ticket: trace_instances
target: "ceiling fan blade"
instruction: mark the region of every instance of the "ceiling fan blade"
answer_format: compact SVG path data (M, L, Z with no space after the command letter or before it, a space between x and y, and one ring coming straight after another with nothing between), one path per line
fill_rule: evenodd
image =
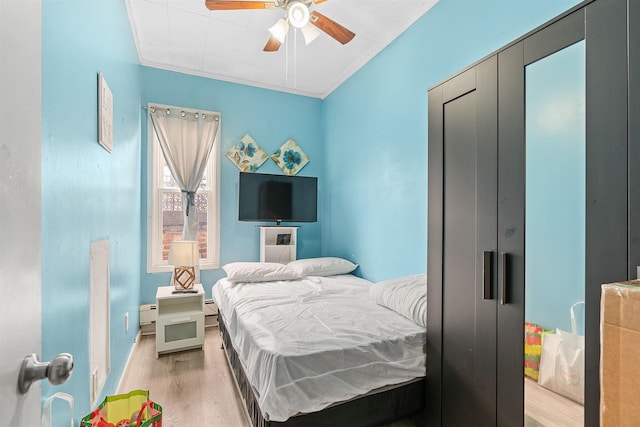
M206 7L210 10L233 10L256 9L271 9L276 7L278 3L272 2L254 1L232 0L206 0L205 3Z
M273 36L271 36L267 42L263 50L263 51L268 52L273 52L278 51L279 47L281 46L281 42Z
M352 40L355 36L355 34L346 28L316 11L310 13L310 22L324 32L335 39L343 45Z

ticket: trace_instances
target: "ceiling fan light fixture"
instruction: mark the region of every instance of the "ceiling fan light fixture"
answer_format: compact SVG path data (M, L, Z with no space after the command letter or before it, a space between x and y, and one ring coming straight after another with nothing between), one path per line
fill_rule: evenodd
M287 32L289 28L289 24L285 21L287 20L280 18L269 30L273 37L277 39L280 43L284 43Z
M303 35L305 40L305 44L308 45L313 41L319 36L320 32L315 26L309 23L301 28L301 31Z
M308 24L310 16L309 8L304 4L298 1L294 1L291 5L288 10L288 18L291 25L297 28L302 28Z

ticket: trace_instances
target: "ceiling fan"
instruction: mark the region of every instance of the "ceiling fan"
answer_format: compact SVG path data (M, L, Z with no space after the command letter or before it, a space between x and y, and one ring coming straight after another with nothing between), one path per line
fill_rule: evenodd
M310 43L319 35L318 28L339 42L344 45L353 39L356 34L327 17L316 11L311 11L308 6L325 2L327 0L279 0L266 2L262 1L236 0L205 0L206 7L210 10L233 10L256 9L282 9L286 11L285 17L278 20L275 25L268 29L271 35L263 50L269 52L277 51L284 41L290 25L302 30L306 44Z

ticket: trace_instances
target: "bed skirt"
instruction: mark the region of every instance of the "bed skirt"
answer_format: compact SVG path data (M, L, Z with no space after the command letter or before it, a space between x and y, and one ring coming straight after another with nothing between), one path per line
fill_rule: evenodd
M377 426L398 420L423 408L425 403L425 395L426 379L422 378L392 387L386 387L380 390L375 390L363 396L330 406L318 412L296 415L283 422L269 421L265 420L257 402L254 391L247 378L238 356L233 347L221 316L219 316L219 328L225 352L239 393L243 401L244 407L253 427L322 427L347 426L354 427Z

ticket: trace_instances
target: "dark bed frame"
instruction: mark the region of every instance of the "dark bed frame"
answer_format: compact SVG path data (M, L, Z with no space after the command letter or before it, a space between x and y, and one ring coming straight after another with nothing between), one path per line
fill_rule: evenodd
M258 405L255 393L247 378L238 356L233 347L221 316L217 316L224 349L240 395L247 414L253 427L328 427L345 426L354 427L377 426L395 421L421 410L424 406L426 381L424 377L420 379L392 388L385 388L378 392L374 391L363 396L344 402L335 404L317 412L296 415L283 422L269 421L265 420Z

